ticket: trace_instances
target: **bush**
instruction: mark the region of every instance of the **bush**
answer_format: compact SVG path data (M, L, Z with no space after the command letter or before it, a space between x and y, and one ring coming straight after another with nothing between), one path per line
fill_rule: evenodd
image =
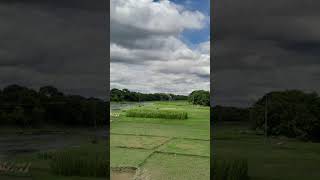
M142 109L131 109L126 112L126 116L129 117L134 117L149 118L153 118L170 119L187 119L188 117L188 116L187 112L178 111L170 110L160 110Z
M107 153L102 151L98 152L91 152L76 150L67 150L69 151L58 152L50 156L52 156L50 165L51 169L54 173L58 175L69 176L73 176L94 177L107 177L109 169L109 163Z
M213 172L213 179L218 180L247 180L249 179L248 170L248 165L247 160L220 160L214 159L213 162L212 170Z

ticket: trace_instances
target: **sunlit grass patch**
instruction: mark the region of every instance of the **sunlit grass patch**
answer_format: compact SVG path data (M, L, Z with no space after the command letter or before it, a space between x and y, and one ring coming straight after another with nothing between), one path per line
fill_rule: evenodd
M210 158L198 157L192 156L176 155L157 153L152 155L141 168L145 170L144 174L141 176L146 176L150 179L155 180L171 180L175 179L180 180L210 180Z
M149 118L153 118L170 119L187 119L188 117L188 113L183 111L171 110L152 109L142 108L137 108L135 109L131 109L126 111L126 116L128 117L132 117Z
M113 147L122 147L135 148L152 149L160 145L168 140L170 138L162 137L158 137L144 136L126 135L116 135L112 134L110 137L111 141L110 140L110 145Z
M197 140L181 139L174 139L160 147L159 151L164 152L182 154L186 154L204 156L210 156L210 141Z
M144 162L153 151L151 150L137 149L133 149L121 148L111 147L110 150L110 165L112 168L117 167L134 167L138 168L140 164Z

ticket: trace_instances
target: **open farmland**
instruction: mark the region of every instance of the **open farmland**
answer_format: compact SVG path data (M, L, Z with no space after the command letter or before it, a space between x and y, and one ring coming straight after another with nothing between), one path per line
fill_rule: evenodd
M242 159L247 160L248 166L248 174L251 180L298 180L303 179L314 180L318 180L320 176L319 166L320 162L320 143L305 142L293 139L282 137L271 137L267 140L265 140L263 135L257 135L254 131L250 130L248 124L240 122L226 122L215 124L215 128L213 133L214 151L214 155L222 159L227 160Z
M155 102L151 104L143 105L137 105L129 109L119 110L112 111L111 120L111 153L111 179L127 179L174 180L193 180L195 179L206 180L210 179L210 119L209 107L191 105L184 101L177 101L175 102ZM133 115L129 113L135 112Z

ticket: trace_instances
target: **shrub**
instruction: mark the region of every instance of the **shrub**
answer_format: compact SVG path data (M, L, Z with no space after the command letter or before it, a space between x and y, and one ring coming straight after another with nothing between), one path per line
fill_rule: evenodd
M126 112L126 116L129 117L134 117L149 118L153 118L170 119L187 119L188 117L188 116L187 112L178 111L170 110L160 110L142 109L131 109Z
M218 180L247 180L249 179L248 172L248 165L247 160L220 160L214 159L213 162L213 170L212 168L213 174L213 179Z
M106 177L109 170L109 164L107 156L107 153L102 151L98 152L91 152L76 150L69 150L67 151L57 152L52 156L50 165L51 169L54 173L58 175L69 176L73 176L94 177Z

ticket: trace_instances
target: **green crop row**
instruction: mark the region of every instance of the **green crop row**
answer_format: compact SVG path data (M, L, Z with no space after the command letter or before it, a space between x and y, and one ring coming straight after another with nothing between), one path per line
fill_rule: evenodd
M99 177L106 177L109 170L109 163L108 158L106 152L95 152L89 153L84 151L74 150L67 150L69 151L57 152L52 156L50 165L51 169L54 173L58 175L69 176L78 176Z
M126 111L126 116L128 117L132 117L149 118L153 118L170 119L187 119L188 117L188 113L186 112L171 110L163 110L141 109L131 109Z

